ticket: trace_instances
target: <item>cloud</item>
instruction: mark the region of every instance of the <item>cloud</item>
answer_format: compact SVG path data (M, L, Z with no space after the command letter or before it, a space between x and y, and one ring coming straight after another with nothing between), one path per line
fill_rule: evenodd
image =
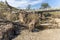
M0 0L1 1L5 2L4 1L6 0Z
M7 0L8 3L12 6L16 7L25 8L30 4L32 6L33 6L42 2L44 1L42 0L32 0L34 1L30 0ZM2 1L6 1L4 0L3 0ZM0 0L0 1L1 1L1 0Z

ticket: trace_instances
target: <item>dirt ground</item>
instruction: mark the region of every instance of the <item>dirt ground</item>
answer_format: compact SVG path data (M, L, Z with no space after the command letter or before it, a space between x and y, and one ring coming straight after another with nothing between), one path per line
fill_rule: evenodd
M14 39L12 40L60 40L60 29L44 29L46 30L42 30L38 32L29 32L28 30L24 30L20 32L22 33ZM59 22L58 24L60 25L60 19L57 19L55 20ZM60 27L60 26L59 26L59 27Z
M45 29L47 30L43 30L38 32L32 32L34 33L27 31L29 30L23 30L19 36L18 36L14 39L12 40L60 40L60 29Z

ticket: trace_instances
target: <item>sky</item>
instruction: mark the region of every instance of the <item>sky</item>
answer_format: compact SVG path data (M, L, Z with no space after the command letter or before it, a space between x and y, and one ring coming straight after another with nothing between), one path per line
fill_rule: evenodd
M37 9L41 7L41 3L47 3L53 8L58 8L59 7L60 9L60 0L7 0L7 1L9 4L10 5L14 7L26 9L24 8L28 8L26 7L30 4L32 9ZM6 0L0 0L1 1L5 2L4 1Z

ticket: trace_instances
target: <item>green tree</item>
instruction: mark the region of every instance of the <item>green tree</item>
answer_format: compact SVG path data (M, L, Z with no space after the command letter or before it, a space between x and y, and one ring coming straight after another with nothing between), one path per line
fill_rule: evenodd
M40 10L41 9L50 8L50 5L47 3L42 3L41 6Z

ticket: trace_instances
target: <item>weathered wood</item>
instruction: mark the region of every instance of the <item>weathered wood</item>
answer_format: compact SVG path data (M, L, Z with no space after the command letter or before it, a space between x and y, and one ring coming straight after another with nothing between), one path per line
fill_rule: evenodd
M28 12L51 12L60 11L60 9L59 8L55 9L57 8L53 9L55 8L49 8L51 9L47 8L46 9L42 9L30 10L25 10Z
M2 40L4 39L4 40L11 40L9 39L9 35L8 35L13 28L13 25L10 23L9 24L3 25L0 26L0 38ZM10 31L9 31L10 30ZM8 33L9 32L9 33Z

